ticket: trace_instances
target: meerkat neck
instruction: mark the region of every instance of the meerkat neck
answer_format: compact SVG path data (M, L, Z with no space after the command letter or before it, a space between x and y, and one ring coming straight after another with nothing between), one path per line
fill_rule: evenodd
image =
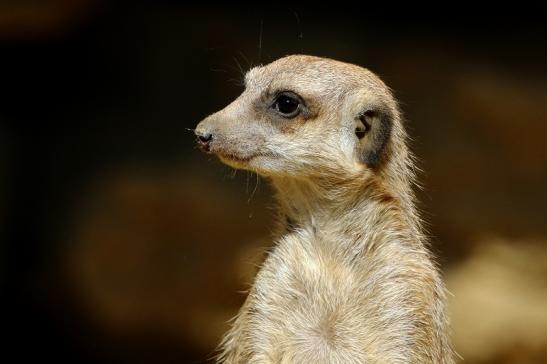
M395 192L388 191L374 179L359 181L340 181L334 184L322 184L315 181L288 179L277 179L272 182L276 188L281 223L284 231L290 230L295 227L308 228L317 231L326 230L344 235L358 234L364 230L377 226L388 228L394 224L400 230L402 225L407 227L416 236L420 236L420 222L413 209L401 209L401 204L408 204L407 200L402 198ZM381 225L375 222L382 220Z

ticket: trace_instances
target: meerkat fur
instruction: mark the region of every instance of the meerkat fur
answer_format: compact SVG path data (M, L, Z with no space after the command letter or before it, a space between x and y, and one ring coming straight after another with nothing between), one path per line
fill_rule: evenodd
M218 363L453 363L445 307L445 288L423 233L412 190L415 178L413 158L407 146L407 137L397 104L389 88L371 71L352 64L312 56L292 55L250 70L245 77L245 91L227 107L201 121L195 130L200 146L234 168L251 170L269 179L276 190L279 226L274 245L258 273L246 300L219 348Z

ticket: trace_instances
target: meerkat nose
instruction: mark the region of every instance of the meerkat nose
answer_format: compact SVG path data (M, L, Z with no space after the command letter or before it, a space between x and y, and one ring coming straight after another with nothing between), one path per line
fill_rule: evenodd
M196 130L197 142L199 147L204 151L208 152L210 149L210 142L212 141L213 137L212 133L206 132L197 132Z

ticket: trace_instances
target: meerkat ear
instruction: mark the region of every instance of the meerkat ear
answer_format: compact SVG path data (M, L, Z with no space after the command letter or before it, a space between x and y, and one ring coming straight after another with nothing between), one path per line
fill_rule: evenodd
M363 110L358 116L356 120L356 127L355 132L360 144L360 157L361 161L371 167L375 167L381 161L391 134L392 124L392 116L390 112L383 108L373 108Z

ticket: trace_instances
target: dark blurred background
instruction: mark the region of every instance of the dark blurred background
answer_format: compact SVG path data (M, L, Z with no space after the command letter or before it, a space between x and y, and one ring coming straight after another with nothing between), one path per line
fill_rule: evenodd
M79 363L206 363L241 303L269 241L273 202L267 182L245 172L236 172L194 149L191 131L200 119L224 106L242 91L242 74L253 65L267 63L285 54L302 53L329 57L366 66L381 76L400 100L423 172L420 176L424 189L418 193L433 245L451 293L450 306L456 348L466 363L545 363L547 359L547 148L547 28L542 11L520 4L512 8L447 7L434 15L427 9L398 9L329 7L237 6L192 10L180 3L151 1L126 4L94 0L0 2L0 257L5 357L14 354L18 363L44 358Z

